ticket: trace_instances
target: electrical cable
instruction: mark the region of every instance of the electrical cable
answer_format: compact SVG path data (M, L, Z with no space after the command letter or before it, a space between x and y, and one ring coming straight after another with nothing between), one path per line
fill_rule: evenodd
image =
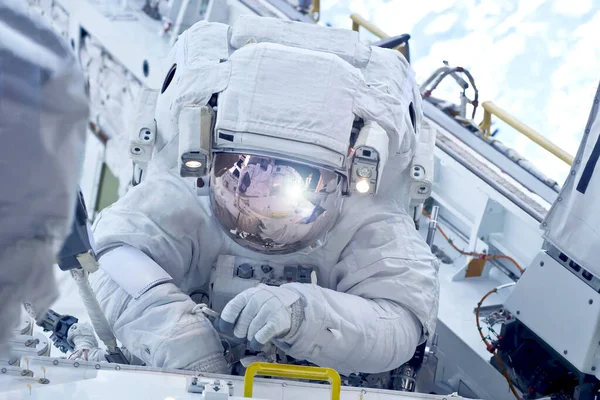
M491 351L499 366L502 374L506 380L509 386L510 390L516 399L520 400L521 398L515 388L509 376L506 368L503 362L500 357L497 353L495 348L492 347L490 343L483 334L479 319L480 312L482 303L484 302L487 297L494 293L497 293L499 289L507 287L512 286L512 285L503 285L495 288L486 293L479 302L475 311L475 315L477 328L481 338L484 343L488 349L494 349Z
M453 242L453 241L443 230L438 223L437 229L444 238L450 245L457 252L462 255L488 260L493 259L505 259L513 263L520 273L523 274L524 270L512 257L504 255L497 254L493 255L486 254L484 253L470 252L459 249ZM430 215L424 208L422 212L427 218L430 218Z

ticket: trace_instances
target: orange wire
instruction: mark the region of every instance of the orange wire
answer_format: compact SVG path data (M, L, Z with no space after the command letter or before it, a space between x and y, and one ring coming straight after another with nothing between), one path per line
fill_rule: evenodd
M476 312L475 310L476 323L478 331L482 340L488 349L490 348L490 344L487 340L484 335L480 324L479 317L481 306L487 297L494 293L497 293L498 289L494 288L485 294L477 305ZM492 353L498 364L501 370L502 374L506 380L509 386L510 391L512 392L516 399L521 399L511 381L504 363L498 355L495 349Z
M504 255L489 255L484 253L470 252L465 251L458 248L438 224L437 229L444 238L450 245L457 252L462 255L467 256L479 258L487 260L492 259L505 259L513 263L520 273L523 274L524 270L512 257ZM430 218L430 215L424 208L422 212L427 218Z
M482 258L487 260L490 259L505 259L511 261L517 268L521 274L524 272L523 268L511 257L504 255L490 255L482 253L470 252L465 251L458 248L438 224L437 229L444 238L456 252L457 251L460 255ZM483 334L479 319L480 310L482 304L488 296L499 291L496 287L484 295L478 304L475 313L477 328L481 338L488 349L490 344ZM508 384L510 390L516 399L521 399L519 395L510 379L505 365L494 349L493 354L501 370L501 372ZM424 208L422 212L429 219L430 215Z

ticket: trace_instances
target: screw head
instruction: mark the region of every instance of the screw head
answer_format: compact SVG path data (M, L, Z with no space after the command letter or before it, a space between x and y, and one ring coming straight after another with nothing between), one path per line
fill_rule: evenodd
M566 351L565 349L563 352L564 355L567 355L568 353L567 349Z
M591 305L592 303L593 305L593 299L589 299L588 303Z
M518 309L516 312L517 315L520 315L520 311Z
M596 367L594 366L592 366L591 369L592 371L596 371Z
M540 266L544 267L542 266L544 266L544 262L542 261L540 261Z

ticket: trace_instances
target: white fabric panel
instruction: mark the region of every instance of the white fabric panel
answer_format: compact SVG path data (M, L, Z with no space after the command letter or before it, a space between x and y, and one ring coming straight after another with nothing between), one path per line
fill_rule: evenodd
M315 144L343 154L347 153L350 133L354 119L352 108L354 101L354 91L362 82L361 73L335 55L265 43L247 45L234 53L231 57L231 76L227 87L220 96L216 128L236 132L247 132Z
M130 246L124 245L105 253L100 260L100 268L104 271L122 288L132 297L136 299L156 285L169 281L173 278L166 272L155 262L141 251Z
M365 67L369 61L371 51L371 47L359 41L359 33L351 30L343 29L336 29L322 26L271 18L263 18L249 15L240 17L232 28L231 35L231 45L236 48L240 48L252 41L259 43L275 43L287 46L335 54L357 68Z
M600 277L600 265L598 261L597 249L600 245L600 211L597 206L600 198L600 166L597 161L600 154L600 120L598 111L600 98L600 85L595 96L592 109L583 138L570 173L556 201L542 224L542 229L545 229L545 238L583 267L595 275Z
M228 59L230 54L229 39L229 34L230 26L225 24L217 23L211 23L204 21L200 21L187 30L180 36L179 40L183 42L183 46L178 46L177 59L177 63L183 65L187 68L193 69L204 65L208 62L213 63Z

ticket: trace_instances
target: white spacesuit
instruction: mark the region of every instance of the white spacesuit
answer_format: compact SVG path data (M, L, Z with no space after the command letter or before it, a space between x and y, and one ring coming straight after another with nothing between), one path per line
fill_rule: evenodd
M56 299L58 294L53 274L52 263L69 231L76 198L78 180L84 149L88 110L83 77L75 60L68 48L58 36L38 18L30 18L20 1L1 0L0 5L0 144L0 273L0 344L18 320L22 302L26 300L41 313Z
M94 226L101 270L89 278L117 338L137 357L153 366L224 372L230 367L219 334L195 302L205 302L222 314L215 325L224 333L247 339L248 349L258 351L271 343L291 357L335 369L342 373L388 371L411 359L417 345L434 332L438 303L437 263L405 210L409 201L407 167L411 160L422 118L420 99L409 65L398 52L371 47L359 42L354 32L246 16L234 26L200 22L184 33L176 44L163 89L156 96L155 126L143 128L157 133L153 159L144 172L145 180L100 214ZM210 125L209 196L198 196L199 187L206 188L207 179L182 178L177 143L187 130L203 136L206 125L201 116L216 113ZM361 194L349 187L348 172L358 156L354 144L362 140L376 148L380 161L357 170L367 189L377 186L377 194ZM362 157L371 157L371 151L362 151ZM359 138L368 131L371 139Z

